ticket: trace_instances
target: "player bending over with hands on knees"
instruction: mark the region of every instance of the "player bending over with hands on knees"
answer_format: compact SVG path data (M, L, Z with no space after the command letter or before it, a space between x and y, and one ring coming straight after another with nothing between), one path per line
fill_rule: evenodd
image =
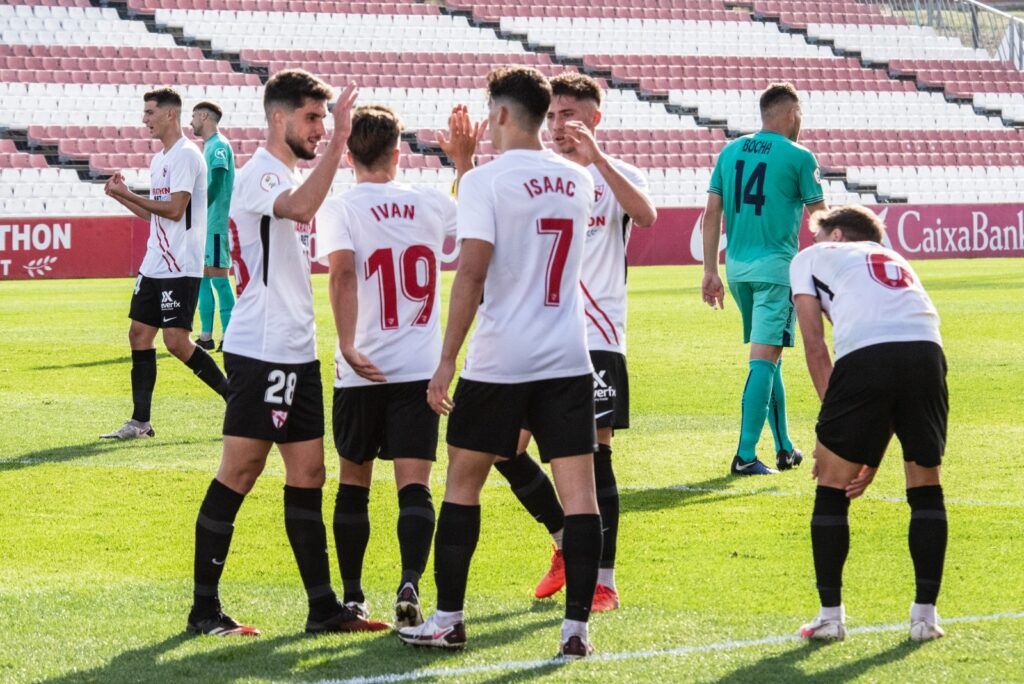
M945 447L948 409L946 366L939 329L939 317L913 269L899 254L882 246L884 225L870 209L846 205L816 216L812 221L816 244L797 254L790 267L791 283L809 371L822 403L816 429L818 437L812 474L818 482L811 526L813 556L821 609L818 616L799 630L804 638L831 640L845 639L845 611L841 593L843 568L850 545L848 514L850 500L863 494L871 483L893 433L899 438L905 462L906 492L911 511L908 540L916 581L916 596L910 610L910 639L921 642L943 636L935 606L940 586L947 541L947 522L939 468ZM834 367L823 335L823 317L832 320L836 361Z

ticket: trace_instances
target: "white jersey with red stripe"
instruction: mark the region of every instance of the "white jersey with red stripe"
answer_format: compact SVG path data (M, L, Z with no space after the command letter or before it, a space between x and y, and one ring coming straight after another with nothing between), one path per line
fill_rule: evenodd
M240 293L223 340L224 351L264 361L291 364L312 362L317 359L312 288L310 278L310 244L311 226L273 215L274 202L280 194L301 184L302 178L264 148L259 148L238 174L233 188L229 225L237 287Z
M360 183L342 195L325 202L317 216L317 259L326 266L331 252L346 250L353 252L357 276L358 311L354 343L356 348L380 369L390 383L428 380L435 371L440 357L441 346L439 282L444 239L455 232L456 206L452 198L436 190L390 182L386 183ZM335 387L352 387L376 384L357 375L335 348Z
M626 250L632 227L632 221L614 195L596 165L588 167L596 187L594 209L587 230L581 282L584 297L589 349L626 353L626 323L627 311L626 278ZM647 181L640 169L616 159L610 159L613 166L634 186L646 194L649 190Z
M794 295L812 295L820 299L822 310L831 317L836 359L863 347L888 342L931 341L941 345L938 314L910 264L898 253L875 242L820 242L798 253L790 265L791 288Z
M202 153L194 143L183 136L169 149L162 150L153 156L150 168L150 200L168 202L174 192L187 192L191 195L181 220L175 221L152 214L146 253L139 270L140 274L150 278L203 277L206 234L207 196L207 167Z
M475 381L510 384L591 374L592 368L587 348L582 292L579 286L586 231L593 204L593 181L586 169L549 151L517 149L502 153L497 159L464 175L459 186L457 234L459 241L478 238L495 246L486 277L476 328L471 338L462 377Z

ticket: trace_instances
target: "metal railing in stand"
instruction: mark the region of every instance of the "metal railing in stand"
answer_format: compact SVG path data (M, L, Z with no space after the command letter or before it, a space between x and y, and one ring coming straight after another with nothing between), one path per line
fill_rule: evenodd
M974 0L860 0L866 4L877 5L884 14L903 18L909 23L932 28L940 35L958 38L965 46L985 51L991 57L1012 63L1016 68L1024 70L1024 20Z

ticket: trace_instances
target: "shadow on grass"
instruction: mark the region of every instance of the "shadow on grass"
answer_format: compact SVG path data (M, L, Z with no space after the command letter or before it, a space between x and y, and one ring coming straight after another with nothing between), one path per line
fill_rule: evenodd
M922 644L908 639L892 646L872 656L851 661L819 672L807 673L798 667L800 663L822 648L842 649L842 644L829 644L817 641L809 641L780 654L751 664L727 675L716 681L727 684L758 683L773 681L796 682L824 682L832 683L849 681L868 674L875 668L899 661L916 651Z
M49 448L25 453L9 459L0 460L0 472L18 470L40 465L63 463L119 451L129 447L123 442L115 440L103 440L98 438L96 440L76 445ZM196 441L162 442L162 446L186 445L195 445ZM219 443L221 439L210 440L211 443Z
M692 505L713 503L726 500L735 500L745 497L759 495L758 491L745 491L741 492L730 489L729 485L735 481L735 476L726 475L700 482L659 488L624 490L620 491L620 508L623 513L653 511Z
M38 366L31 370L39 371L75 369L98 367L131 363L131 354L109 359L66 364ZM157 352L157 361L164 359L171 358L171 354L164 352Z
M458 654L437 649L421 649L403 646L392 632L372 638L346 639L346 635L314 636L295 634L272 637L214 639L179 633L152 645L123 652L102 666L44 680L45 684L83 684L87 682L260 681L302 680L309 681L410 673L423 670L424 678L444 676L443 669L465 667ZM555 628L561 621L561 614L514 624L481 634L474 634L473 626L523 616L520 610L479 617L469 623L469 648L476 651L505 646L539 629ZM197 641L200 652L175 654L178 648Z

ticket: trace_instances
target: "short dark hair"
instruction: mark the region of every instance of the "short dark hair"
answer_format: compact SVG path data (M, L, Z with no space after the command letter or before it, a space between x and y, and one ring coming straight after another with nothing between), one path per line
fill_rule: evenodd
M487 76L487 93L492 100L508 100L518 105L530 126L534 128L539 128L545 117L550 106L552 89L546 78L536 69L523 66L509 66L492 69Z
M381 105L369 105L359 107L353 112L351 132L347 142L347 146L355 162L364 167L371 168L388 161L392 152L398 144L401 133L404 129L402 122L391 108Z
M273 106L284 106L291 110L299 109L305 104L306 98L321 102L329 100L333 97L333 92L330 86L312 74L302 69L287 69L277 72L265 83L264 104L265 111Z
M884 224L874 211L866 207L855 205L847 205L833 208L825 212L820 212L812 217L811 222L812 230L817 231L823 230L829 235L835 230L839 229L848 241L870 241L881 243L884 238Z
M765 90L761 94L759 103L762 116L766 115L769 111L779 103L788 102L800 103L800 99L796 89L791 82L777 82L769 84Z
M217 104L210 100L202 100L193 107L193 111L201 109L209 112L214 116L215 122L219 122L223 115L223 109Z
M169 105L180 109L182 106L182 100L177 91L170 87L159 87L151 90L145 93L143 97L144 102L148 102L152 101L161 107Z
M553 96L568 96L580 100L592 100L600 107L603 100L603 91L597 80L587 75L576 72L565 72L549 80Z

